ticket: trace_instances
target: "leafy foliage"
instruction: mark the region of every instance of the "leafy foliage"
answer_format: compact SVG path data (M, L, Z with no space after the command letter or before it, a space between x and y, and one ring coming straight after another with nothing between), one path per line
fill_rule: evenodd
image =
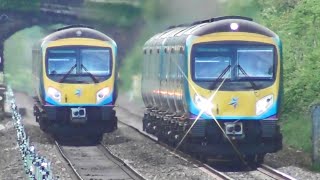
M141 16L142 11L140 6L133 6L129 4L124 4L118 3L114 4L110 3L103 3L85 2L85 9L80 16L85 19L96 21L100 23L115 25L129 27L133 25Z
M158 1L142 0L142 12L145 23L146 23L140 37L138 41L134 43L134 48L128 53L123 62L126 62L121 65L120 73L121 89L126 91L132 89L132 79L134 75L141 74L142 58L143 60L142 53L142 48L146 40L152 36L156 32L157 32L162 23L164 16L165 12L162 7L163 5Z

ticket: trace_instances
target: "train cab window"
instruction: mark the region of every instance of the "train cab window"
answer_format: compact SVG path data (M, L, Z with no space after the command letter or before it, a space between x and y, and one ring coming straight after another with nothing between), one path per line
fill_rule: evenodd
M57 82L78 83L97 83L108 78L111 74L112 70L112 56L110 48L97 47L79 46L68 46L64 47L55 47L47 49L46 62L46 71L49 78Z
M194 62L194 76L195 80L197 80L204 81L217 79L231 64L231 59L232 59L229 52L229 49L221 48L202 48L198 47L195 53ZM223 76L229 78L231 77L231 73L228 72Z
M72 67L76 65L76 51L74 50L53 50L53 49L48 51L48 56L47 54L48 62L48 74L51 75L62 75L68 73L68 71L70 71L69 74L76 74L76 71L74 67L72 72L69 70L73 68Z
M81 49L80 52L81 66L80 66L82 70L80 72L83 74L87 73L87 71L94 75L103 76L111 75L110 74L110 57L111 57L109 49L99 49L92 48L88 49Z
M227 90L245 90L252 89L256 90L268 87L275 81L275 76L277 68L277 57L274 45L269 44L250 42L240 42L236 41L234 42L222 42L202 43L193 45L191 52L191 69L192 79L200 86L209 89L213 89L217 87L217 84L225 79L224 84L221 88Z
M273 60L274 55L273 48L271 47L255 47L257 48L251 47L253 48L239 48L237 49L238 69L238 77L241 78L249 77L250 78L268 78L272 80L273 76L274 58Z

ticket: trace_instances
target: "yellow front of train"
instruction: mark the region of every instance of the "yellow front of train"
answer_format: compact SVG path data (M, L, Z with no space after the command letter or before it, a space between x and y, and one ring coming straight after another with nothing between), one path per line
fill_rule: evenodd
M251 21L239 19L225 19L212 23L193 33L188 39L186 44L188 60L188 82L186 86L186 100L188 104L189 117L190 119L199 121L190 132L196 136L206 137L205 142L215 145L204 148L195 145L190 147L193 151L219 155L230 155L240 153L250 157L257 155L263 159L264 154L278 151L282 146L282 136L279 129L278 123L282 86L282 53L281 42L277 35L266 28ZM206 123L206 127L200 124ZM232 147L230 143L234 144Z
M35 114L40 125L45 126L43 129L59 125L59 131L68 126L77 126L76 131L88 130L98 134L115 129L117 122L113 108L117 97L116 74L116 55L117 47L114 41L105 35L93 29L81 27L71 27L56 32L46 37L40 45L40 49L42 55L38 63L39 67L37 80L38 101L35 105Z
M190 84L189 83L190 94L196 107L199 111L203 110L203 117L214 117L218 119L254 119L261 120L277 114L277 102L279 97L280 77L280 52L276 41L271 38L260 35L249 33L215 33L196 38L193 42L190 58L192 62L189 70Z
M114 90L115 77L113 64L115 58L112 49L112 44L96 40L84 38L70 38L51 42L50 41L45 49L45 62L43 65L43 86L46 93L45 101L49 104L57 106L100 106L113 104L112 93ZM81 62L76 60L81 58Z

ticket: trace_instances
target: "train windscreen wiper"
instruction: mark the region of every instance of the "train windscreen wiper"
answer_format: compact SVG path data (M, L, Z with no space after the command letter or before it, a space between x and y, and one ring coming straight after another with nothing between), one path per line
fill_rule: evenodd
M81 64L81 68L85 70L87 72L94 82L95 83L99 83L99 80L89 71L88 70L83 64Z
M238 67L242 74L243 74L247 77L250 77L240 65L238 65ZM258 89L257 88L256 84L251 80L249 78L249 83L250 83L253 89L254 90Z
M59 81L59 83L62 83L67 77L68 76L69 76L72 71L77 67L77 64L73 65L70 69Z
M222 72L218 77L213 83L210 87L209 85L209 89L213 89L217 84L230 69L231 67L231 65L228 65Z

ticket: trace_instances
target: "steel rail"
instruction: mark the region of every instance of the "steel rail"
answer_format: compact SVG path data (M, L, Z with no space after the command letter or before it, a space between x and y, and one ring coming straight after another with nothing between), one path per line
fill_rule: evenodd
M263 164L261 164L260 167L257 167L257 171L258 171L277 180L296 180L296 179L290 176L275 169L267 165Z
M56 147L59 151L63 158L67 161L69 166L70 166L74 173L76 177L80 180L84 180L78 172L75 167L70 160L65 154L63 151L62 147L61 147L57 141L54 141Z
M146 178L133 168L124 162L124 161L114 154L113 154L109 148L101 144L99 144L98 147L102 152L103 150L104 155L109 159L116 164L127 174L132 178L135 180L144 180L148 178Z
M109 148L101 144L98 144L97 147L105 156L106 157L115 164L121 169L130 177L134 180L145 180L146 178L136 171L122 160L111 152ZM68 162L68 164L71 168L74 173L79 180L84 180L80 174L77 170L75 166L67 156L64 152L62 146L56 141L55 140L55 144L63 158Z

